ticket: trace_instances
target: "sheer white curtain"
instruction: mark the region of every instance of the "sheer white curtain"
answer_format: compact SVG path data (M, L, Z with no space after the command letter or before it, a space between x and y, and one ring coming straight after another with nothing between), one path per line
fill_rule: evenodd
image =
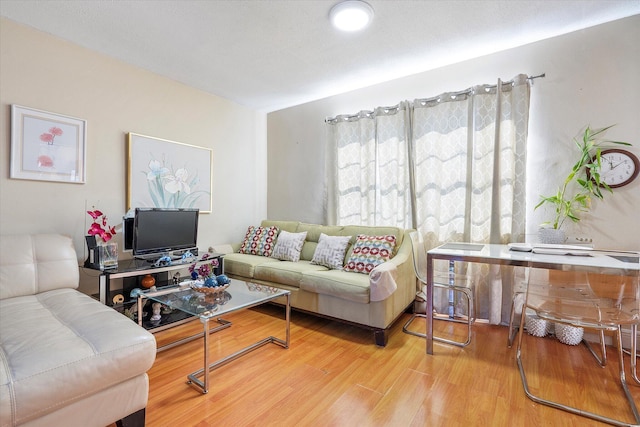
M504 243L521 240L525 229L525 175L530 79L520 74L510 82L479 86L456 93L446 93L434 98L404 102L394 107L381 107L373 111L327 119L331 163L327 169L333 173L333 192L329 191L331 215L328 222L338 224L388 225L418 229L424 236L428 249L446 242ZM510 274L484 266L470 265L468 272L475 281L477 318L487 319L493 324L507 321L511 294L510 282L500 286L502 279L509 280ZM448 295L443 295L433 302L436 309L446 311ZM456 304L461 312L465 304Z
M334 146L333 158L336 164L328 169L336 175L332 178L335 183L334 202L335 218L329 222L341 225L353 224L364 225L385 225L411 229L411 198L409 180L408 151L406 116L406 107L404 103L393 107L382 107L370 112L364 111L352 116L338 116L329 123L329 134Z
M412 132L415 185L416 228L424 235L428 249L446 242L505 243L519 240L524 236L525 220L526 139L527 135L529 100L529 81L525 75L519 75L506 85L501 82L493 86L478 86L460 93L446 93L428 100L415 100ZM495 324L507 321L511 295L511 273L483 265L469 265L467 272L475 281L477 316ZM447 302L447 295L441 295L433 305L443 310ZM465 305L460 301L455 304L463 309ZM502 279L507 280L502 287Z

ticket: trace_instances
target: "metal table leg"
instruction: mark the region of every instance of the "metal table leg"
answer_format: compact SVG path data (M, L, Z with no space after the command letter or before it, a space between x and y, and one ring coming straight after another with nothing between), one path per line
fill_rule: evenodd
M433 258L427 253L427 264L426 309L426 353L432 355L433 353L433 273L434 269L433 262Z
M209 322L210 318L202 318L204 329L204 368L187 375L187 383L200 389L204 395L207 393L209 388L209 373L250 352L266 344L271 343L276 344L286 349L290 347L290 294L286 294L285 319L285 339L270 336L241 349L234 353L209 364L209 348L208 344L209 330ZM198 377L204 377L202 382Z

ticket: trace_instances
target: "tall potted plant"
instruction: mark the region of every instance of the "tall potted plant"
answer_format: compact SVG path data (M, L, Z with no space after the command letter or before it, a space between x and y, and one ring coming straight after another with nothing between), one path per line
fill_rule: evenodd
M588 125L581 136L573 139L579 151L579 156L566 178L555 194L548 196L541 196L541 200L534 209L550 204L554 210L553 220L543 223L540 234L540 238L543 243L563 243L566 239L561 228L567 219L576 223L580 221L580 214L588 211L591 206L592 198L603 199L603 190L613 192L611 188L601 180L600 174L601 168L601 152L605 144L632 145L626 142L609 140L603 138L605 132L614 125L598 129L591 129Z

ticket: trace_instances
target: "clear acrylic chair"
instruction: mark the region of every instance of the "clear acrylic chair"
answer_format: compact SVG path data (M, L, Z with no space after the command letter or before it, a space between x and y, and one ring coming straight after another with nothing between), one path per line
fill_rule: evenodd
M521 325L519 324L515 325L516 316L521 316L522 310L526 296L526 284L528 269L524 269L525 277L520 277L516 274L518 270L514 268L512 300L508 330L508 339L507 344L510 349Z
M621 275L607 275L607 279L598 284L591 282L589 274L563 271L554 273L554 280L549 280L549 270L530 268L525 298L519 325L525 325L525 317L529 314L534 314L543 319L556 323L598 331L601 335L601 343L604 344L603 337L605 331L614 332L619 356L619 377L622 389L628 401L630 409L635 419L635 425L640 424L640 416L626 382L622 341L622 326L630 327L634 331L640 322L640 294L638 278ZM629 423L546 399L533 393L529 388L522 360L523 327L519 327L516 357L525 393L532 401L614 425L630 425ZM592 354L604 365L606 358L606 349L600 357L590 348ZM536 346L528 346L529 351L536 350Z
M469 286L470 280L465 276L455 273L451 266L448 272L434 272L434 288L440 288L449 290L453 295L450 299L449 313L441 315L434 313L434 320L444 320L467 324L467 336L465 341L459 341L438 337L432 337L436 341L446 343L462 347L469 345L471 341L472 331L472 325L475 320L475 306L473 293ZM421 285L421 289L416 295L416 303L414 306L414 313L411 318L407 321L403 327L403 332L416 336L425 338L427 334L411 331L409 328L412 322L417 318L426 318L426 314L420 313L421 310L417 307L426 301L426 296L425 289L427 281L427 273L426 252L421 234L417 231L412 231L410 235L413 251L413 259L414 271ZM460 316L455 313L455 307L452 305L455 300L455 295L462 295L466 302L467 316Z
M519 328L524 327L524 324L515 324L516 315L522 316L522 312L525 302L527 286L531 269L527 268L524 271L524 277L517 277L514 274L514 285L509 324L508 347L511 348L514 340ZM587 284L588 277L585 273L532 269L535 274L545 274L545 280L549 281L551 285L567 287L579 283L581 280ZM600 348L600 355L595 352L589 341L584 340L582 341L601 366L605 367L607 360L606 344L604 330L599 330ZM534 280L540 280L535 277Z

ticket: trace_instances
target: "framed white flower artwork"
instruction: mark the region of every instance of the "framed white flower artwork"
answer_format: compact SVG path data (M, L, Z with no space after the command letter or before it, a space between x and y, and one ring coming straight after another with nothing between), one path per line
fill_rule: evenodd
M212 168L213 154L211 149L128 132L127 210L139 207L174 208L198 208L201 213L210 213L212 209Z
M85 184L86 137L87 124L85 120L21 106L13 104L11 110L11 155L10 178L45 181L50 181Z

